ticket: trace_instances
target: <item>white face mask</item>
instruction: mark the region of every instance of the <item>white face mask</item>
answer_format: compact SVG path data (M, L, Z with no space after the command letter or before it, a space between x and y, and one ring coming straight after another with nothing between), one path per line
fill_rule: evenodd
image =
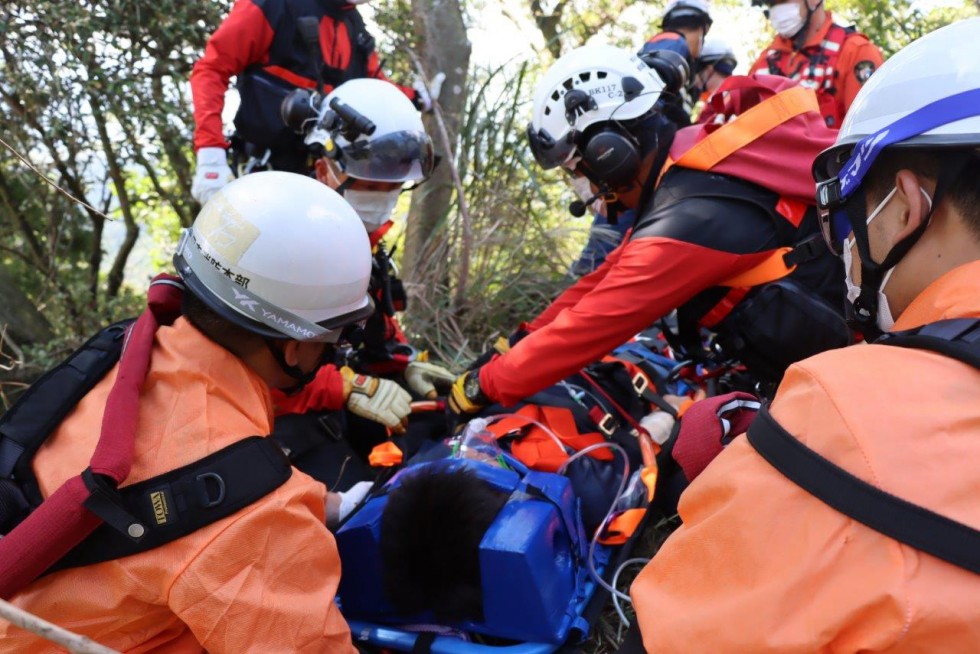
M772 6L769 10L769 19L772 26L777 33L786 38L790 38L796 35L803 27L805 23L805 19L802 5L792 2L786 2Z
M877 292L878 297L876 323L881 331L889 331L894 325L894 318L889 306L888 299L884 292L885 287L895 269L894 266L886 271ZM861 288L852 281L851 272L853 264L852 249L855 245L853 237L844 240L843 249L843 256L845 271L845 281L847 288L847 301L853 305L861 293ZM866 220L866 226L870 224L883 210L894 196L898 189L896 187L881 201ZM926 215L932 210L932 199L926 191L920 188L928 204Z
M390 219L398 200L401 190L397 189L389 191L366 191L351 189L346 189L343 195L344 199L352 206L364 224L369 233L375 231Z

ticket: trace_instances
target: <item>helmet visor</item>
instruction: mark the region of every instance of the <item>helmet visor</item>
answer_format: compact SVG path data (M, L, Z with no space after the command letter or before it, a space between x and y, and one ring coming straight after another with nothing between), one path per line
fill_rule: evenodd
M537 163L544 169L550 169L558 167L568 161L572 156L576 148L573 136L573 132L569 132L566 137L556 141L546 129L534 129L533 124L529 124L527 128L527 135L532 153Z
M341 159L345 172L352 177L372 181L395 182L420 181L428 177L432 172L434 165L434 155L431 140L424 132L402 131L371 139L358 140L342 148L343 154Z

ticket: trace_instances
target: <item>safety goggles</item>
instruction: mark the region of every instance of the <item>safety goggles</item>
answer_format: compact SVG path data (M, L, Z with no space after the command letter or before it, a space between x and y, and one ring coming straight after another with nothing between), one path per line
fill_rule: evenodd
M843 244L852 230L847 210L847 199L843 197L841 187L840 172L848 160L849 152L845 151L831 156L823 165L819 174L827 177L816 184L816 200L819 226L823 237L830 251L839 257L843 254Z
M434 167L434 154L431 141L425 133L404 131L394 133L371 139L360 139L342 148L341 162L347 174L355 178L375 181L394 182L417 181L425 179L431 174Z

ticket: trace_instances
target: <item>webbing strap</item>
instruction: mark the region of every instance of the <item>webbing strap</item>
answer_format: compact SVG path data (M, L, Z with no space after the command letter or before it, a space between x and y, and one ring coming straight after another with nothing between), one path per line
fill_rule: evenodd
M662 176L673 164L697 170L709 170L735 152L765 135L783 123L797 116L811 111L819 113L819 108L816 96L812 90L799 87L793 87L782 91L749 109L708 136L697 143L677 160L668 159L661 173Z
M866 482L826 459L806 446L788 432L763 407L748 432L748 441L768 462L791 481L832 508L881 533L914 548L980 575L980 531L888 493Z
M750 269L726 279L718 285L734 288L756 286L780 279L788 275L794 270L796 266L787 266L785 256L792 251L793 247L783 247L775 250L763 261Z
M141 535L138 541L117 530L108 520L49 569L46 573L120 558L147 551L166 544L231 515L259 500L284 484L291 477L292 469L287 458L275 440L270 437L249 436L188 465L122 488L112 498L119 508L140 530Z
M887 333L878 338L874 343L929 350L948 356L980 369L980 319L967 318L965 319L952 319L934 322L912 330Z

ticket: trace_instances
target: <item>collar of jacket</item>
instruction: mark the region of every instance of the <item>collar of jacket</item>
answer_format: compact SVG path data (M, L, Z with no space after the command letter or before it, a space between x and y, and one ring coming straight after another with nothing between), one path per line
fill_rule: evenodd
M897 319L893 329L897 331L910 329L939 320L957 318L980 317L980 259L954 268L935 280L920 293Z

